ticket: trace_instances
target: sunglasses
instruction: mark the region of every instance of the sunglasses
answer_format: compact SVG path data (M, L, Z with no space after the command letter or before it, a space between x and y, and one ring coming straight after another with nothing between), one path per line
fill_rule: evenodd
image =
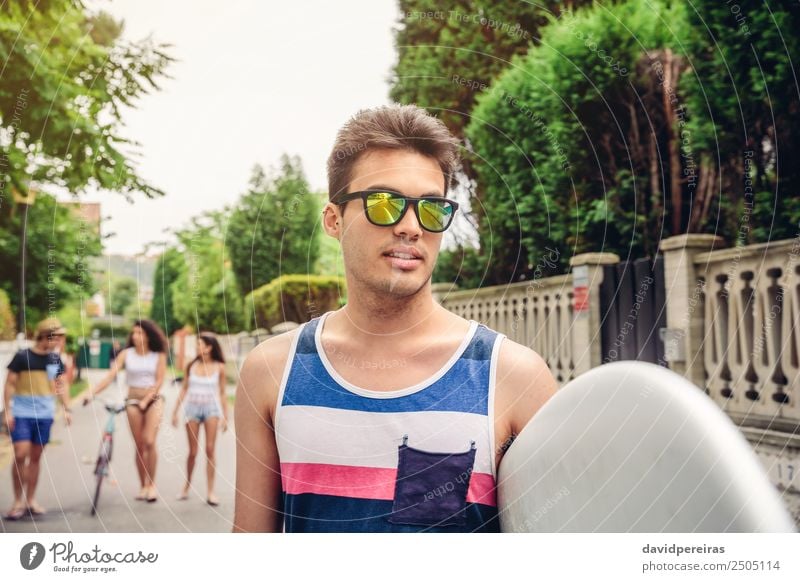
M451 224L458 206L457 202L441 197L430 196L419 198L408 197L398 192L382 190L368 190L341 195L336 198L336 203L341 206L348 202L359 198L363 200L365 213L369 222L377 226L393 226L401 221L409 207L413 206L418 221L421 227L429 232L438 233L445 231Z

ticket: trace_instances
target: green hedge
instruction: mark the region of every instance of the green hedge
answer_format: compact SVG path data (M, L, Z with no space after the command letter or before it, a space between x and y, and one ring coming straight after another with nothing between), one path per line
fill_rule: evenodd
M262 328L269 329L281 322L289 321L304 323L325 312L340 307L345 301L345 280L340 277L298 274L299 275L284 275L255 290L248 295L245 301L245 312L247 329Z
M0 289L0 340L10 340L14 339L16 331L14 316L8 295L4 290Z
M100 338L107 339L116 339L123 343L127 340L131 330L131 323L129 322L120 320L117 324L116 320L113 324L108 322L93 322L91 326L90 338L95 329L100 331Z

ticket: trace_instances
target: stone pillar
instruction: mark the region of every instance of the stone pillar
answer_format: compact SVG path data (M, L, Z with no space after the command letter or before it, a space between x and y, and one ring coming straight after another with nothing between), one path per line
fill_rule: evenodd
M663 336L665 343L665 355L669 368L682 375L701 388L705 388L704 360L702 344L703 340L704 320L702 295L703 289L695 268L694 259L697 254L725 247L723 238L710 234L683 234L662 240L660 246L664 259L664 266L667 331Z
M602 350L600 327L601 318L599 289L603 279L603 266L617 264L620 259L615 253L585 253L573 256L570 260L573 280L573 318L571 335L573 339L573 354L574 374L577 376L601 364Z

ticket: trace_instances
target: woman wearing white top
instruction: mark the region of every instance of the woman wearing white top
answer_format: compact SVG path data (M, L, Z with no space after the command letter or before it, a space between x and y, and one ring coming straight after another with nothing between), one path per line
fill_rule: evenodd
M129 389L127 398L139 400L138 407L127 406L127 414L136 449L136 465L140 480L140 490L136 498L153 502L157 500L157 494L154 482L157 460L157 451L155 445L158 428L162 417L163 407L160 391L165 377L167 341L159 326L150 320L142 319L136 321L128 338L127 347L118 354L108 373L94 388L90 389L84 403L88 403L91 399L107 387L120 371L124 368Z
M179 410L182 402L186 400L184 409L189 447L186 482L177 499L184 500L188 498L198 448L200 425L204 426L206 441L207 469L207 503L215 507L219 503L214 491L215 465L215 444L218 426L220 422L224 433L227 429L228 411L225 390L226 385L224 356L216 338L208 332L198 335L197 346L197 356L187 367L182 386L172 417L172 424L177 428Z

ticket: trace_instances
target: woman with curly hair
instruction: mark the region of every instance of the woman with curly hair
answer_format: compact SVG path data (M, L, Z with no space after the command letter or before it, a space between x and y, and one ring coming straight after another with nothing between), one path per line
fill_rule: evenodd
M168 345L164 334L158 325L146 318L135 321L126 346L116 357L108 373L95 387L90 389L83 404L87 403L110 384L121 370L125 369L128 392L127 398L139 400L138 407L130 406L126 410L136 450L136 466L140 480L140 490L135 499L154 502L158 499L154 483L157 461L156 438L163 411L163 402L160 392L165 377Z

